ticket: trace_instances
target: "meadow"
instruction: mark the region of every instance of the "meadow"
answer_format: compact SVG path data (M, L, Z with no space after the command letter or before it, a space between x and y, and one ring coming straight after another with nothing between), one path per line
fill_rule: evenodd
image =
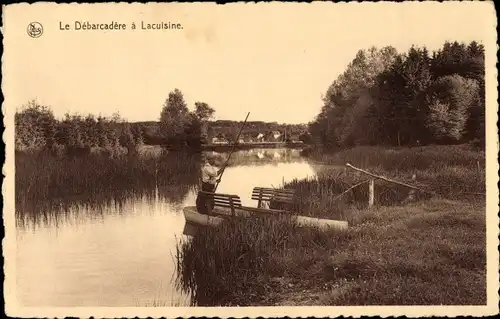
M486 303L485 156L484 152L468 145L401 148L357 147L331 154L309 154L312 160L337 167L347 163L390 178L407 182L433 192L433 194L417 193L414 200L408 201L408 189L378 180L375 184L375 207L367 208L368 187L365 183L343 196L338 197L344 190L367 178L351 171L325 168L315 178L292 181L282 187L297 189L300 200L295 208L302 215L316 216L349 221L349 230L324 232L308 229L299 229L285 216L276 219L260 218L229 220L218 229L208 228L200 229L194 238L181 241L178 246L178 283L183 289L191 291L197 305L460 305L477 305ZM415 173L416 181L410 179Z

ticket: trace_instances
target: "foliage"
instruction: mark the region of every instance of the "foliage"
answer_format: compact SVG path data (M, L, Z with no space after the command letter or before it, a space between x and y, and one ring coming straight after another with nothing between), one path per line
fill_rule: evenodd
M143 141L142 131L138 127L134 128L123 121L117 113L110 118L99 116L97 118L93 115L67 114L60 120L56 119L49 107L41 105L35 101L31 101L15 114L15 145L16 151L40 152L45 151L59 155L75 155L88 154L93 150L105 151L114 156L122 147L130 151L136 149Z
M408 145L416 144L417 140L422 139L416 132L421 132L424 127L425 112L424 103L424 94L431 82L431 76L429 68L429 61L428 54L426 49L419 49L412 47L406 57L397 59L390 69L380 75L377 82L377 93L378 107L377 111L381 115L379 124L385 131L383 135L377 135L378 138L387 143L401 145L401 144Z
M174 91L170 92L167 100L165 103L160 116L159 131L161 136L167 144L179 147L188 146L192 148L200 148L202 140L207 138L209 131L207 122L213 117L215 110L204 102L195 102L194 112L189 110L183 96L183 93L178 89L174 89Z
M206 121L210 120L213 116L215 112L216 111L207 104L208 103L202 102L196 102L195 105L195 110L194 112L197 118L201 121Z
M366 99L366 90L374 85L377 75L387 69L391 65L397 54L396 50L392 47L385 47L380 50L373 47L368 50L360 50L354 59L347 67L346 71L342 74L329 86L323 99L324 105L315 122L311 123L310 129L313 134L319 137L322 142L330 147L334 147L352 143L355 126L359 124L360 117L370 105L369 99ZM361 97L365 99L360 103L356 103Z
M431 135L436 142L446 143L459 142L466 132L466 127L468 116L468 112L475 104L479 99L479 87L476 80L472 79L466 79L456 74L441 77L437 79L429 89L427 94L429 109L426 126L429 130Z
M53 142L57 127L57 122L50 108L41 105L33 99L26 105L24 105L21 111L15 113L15 146L16 150L34 151L50 146Z
M168 97L164 104L163 108L160 115L160 133L169 141L174 141L172 140L180 141L180 143L185 142L186 138L185 128L189 124L191 117L182 93L179 89L176 89L172 92L170 92Z
M205 102L195 102L195 108L194 113L195 117L193 121L194 126L197 127L196 134L199 134L202 138L204 143L205 143L213 137L213 131L208 125L208 121L212 119L215 112L216 111Z
M394 48L388 47L378 50L372 47L368 52L360 50L344 72L330 85L325 94L323 107L314 121L309 124L309 129L314 139L318 139L329 150L357 145L385 144L390 145L409 145L466 141L474 139L484 140L484 47L473 40L469 45L456 42L446 42L441 49L430 54L424 46L420 48L413 46L404 54L398 54Z

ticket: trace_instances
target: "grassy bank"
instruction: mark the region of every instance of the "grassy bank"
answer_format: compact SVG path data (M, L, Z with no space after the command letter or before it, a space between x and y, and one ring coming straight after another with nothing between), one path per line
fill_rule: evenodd
M367 181L370 177L350 169L338 169L347 163L375 174L422 188L430 193L417 191L414 195L416 200L422 200L437 196L443 199L456 200L482 200L486 191L485 178L485 153L468 145L458 145L456 146L435 146L408 148L393 148L359 147L332 154L323 154L309 156L312 160L324 165L315 177L303 180L294 180L283 187L295 189L300 195L300 200L296 209L305 215L341 219L349 219L352 209L361 209L366 208L368 201L368 183L364 183L338 198L346 190L353 186ZM375 204L383 206L403 205L407 202L410 192L409 188L384 181L380 179L375 181Z
M301 197L301 214L314 215L349 220L349 231L322 233L315 230L298 229L285 219L251 219L227 222L219 229L201 229L194 238L179 245L178 255L180 274L179 281L184 288L193 290L197 302L201 305L393 305L485 304L486 300L485 269L486 262L485 241L485 205L483 196L460 197L464 192L484 192L484 154L463 146L440 148L436 147L404 149L356 148L332 155L324 155L316 159L336 165L351 164L392 178L407 179L417 173L419 183L442 193L442 197L417 197L416 201L403 204L408 191L388 185L375 187L379 189L374 209L366 209L366 187L361 187L347 197L334 201L335 196L363 177L347 172L336 173L327 169L320 173L318 178L292 182L284 187L297 189Z

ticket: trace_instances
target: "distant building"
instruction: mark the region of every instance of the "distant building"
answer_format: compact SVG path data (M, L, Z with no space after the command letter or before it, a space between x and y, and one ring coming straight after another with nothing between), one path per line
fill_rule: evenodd
M270 142L276 142L280 141L281 137L281 132L277 131L270 131L266 133L264 137L265 141Z
M271 133L272 137L276 140L280 137L281 137L281 132L277 131L272 131Z
M215 137L213 138L212 139L212 144L228 144L228 141L226 139L222 138Z

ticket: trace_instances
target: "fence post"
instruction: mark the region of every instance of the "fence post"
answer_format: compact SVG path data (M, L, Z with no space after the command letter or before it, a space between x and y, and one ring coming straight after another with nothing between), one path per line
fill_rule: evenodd
M369 198L368 207L373 207L374 203L374 179L371 179L369 183Z

